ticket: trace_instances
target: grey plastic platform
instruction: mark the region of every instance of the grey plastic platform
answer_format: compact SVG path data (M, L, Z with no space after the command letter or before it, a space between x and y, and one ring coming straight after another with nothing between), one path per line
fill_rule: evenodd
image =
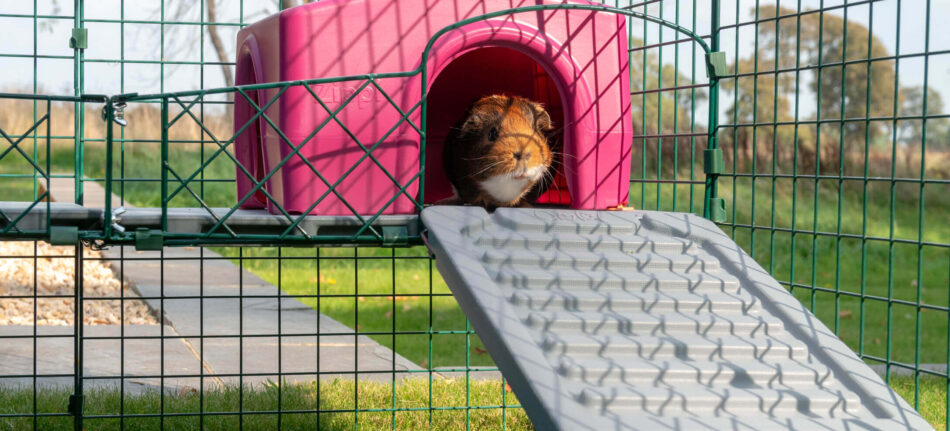
M103 208L89 208L71 203L49 202L40 202L36 203L30 202L5 201L0 203L0 213L4 214L0 218L0 230L8 227L8 219L15 222L15 229L24 230L42 230L47 228L47 213L51 221L54 226L75 226L81 229L89 229L101 223Z
M235 211L226 219L226 224L236 232L243 233L280 234L293 222L283 215L270 213L265 210L250 210L240 209ZM218 219L225 217L232 210L228 208L211 208L214 214L202 208L168 208L168 233L199 233L206 232L216 224ZM359 227L364 224L355 216L307 216L297 225L303 231L315 235L324 228ZM161 225L161 208L131 208L121 215L121 224L128 228L145 227L158 229ZM400 226L415 225L411 222L418 217L414 215L382 215L374 221L373 226ZM292 215L291 220L300 216ZM218 229L222 233L226 232L222 229Z
M230 208L212 208L210 212L202 208L168 208L168 233L191 233L198 234L206 232L230 212ZM250 210L238 209L228 216L226 223L234 232L241 233L279 234L293 223L286 216L272 214L264 210ZM82 229L90 229L101 225L104 215L104 208L86 207L71 203L51 202L48 208L53 226L76 226ZM13 221L19 218L22 213L27 212L16 224L17 228L23 230L39 230L46 229L47 203L43 202L34 205L32 202L0 202L0 212ZM314 236L323 229L358 228L364 223L355 216L306 216L298 225L300 229ZM128 208L121 215L120 224L130 230L141 227L156 229L161 227L161 208ZM373 226L408 226L410 236L415 234L417 215L381 215L373 221ZM0 217L0 229L6 228L6 220ZM226 232L219 227L219 232Z
M491 216L482 208L438 206L425 209L421 215L440 271L538 430L584 430L671 429L696 430L797 429L804 430L933 429L924 419L893 391L839 339L714 224L698 216L680 213L644 212L601 212L537 209L499 209Z

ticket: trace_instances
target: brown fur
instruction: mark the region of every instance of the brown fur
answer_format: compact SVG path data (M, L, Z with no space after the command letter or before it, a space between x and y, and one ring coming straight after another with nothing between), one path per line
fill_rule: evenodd
M547 171L553 162L553 155L548 143L548 134L552 129L551 118L540 104L521 97L494 95L477 100L463 118L448 134L443 152L443 163L449 178L458 193L458 203L478 205L492 209L496 207L520 206L529 204L529 198L536 198L538 188L551 176ZM478 183L493 176L519 172L542 165L545 172L541 181L528 183L516 199L503 202L497 200L482 189Z

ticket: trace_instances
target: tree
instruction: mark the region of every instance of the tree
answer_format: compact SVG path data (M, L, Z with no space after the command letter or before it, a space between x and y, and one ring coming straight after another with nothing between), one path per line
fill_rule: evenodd
M207 20L209 24L205 26L222 71L222 76L227 87L234 86L234 74L231 63L233 59L218 31L218 26L214 24L218 22L217 0L204 0ZM195 2L180 0L175 7L171 8L171 20L181 20L191 13L196 4ZM278 9L284 9L296 6L303 3L309 3L314 0L275 0L274 6ZM198 41L177 41L173 34L165 36L174 43L178 42L184 49L193 50ZM233 99L233 93L227 93L228 101ZM174 33L176 29L172 28L168 33ZM265 8L264 13L268 12Z
M694 84L690 77L678 71L672 63L660 64L658 55L650 50L642 50L633 54L630 64L631 82L631 89L633 93L644 92L632 96L631 106L635 135L667 135L675 133L688 133L693 123L692 111L701 109L702 104L708 97L703 89L695 89L667 90L671 87ZM647 140L647 159L653 159L661 145L665 155L672 155L675 141L682 157L689 157L690 138L658 138ZM705 73L704 67L698 59L696 75L701 79ZM630 47L643 46L642 41L633 38ZM702 132L706 128L695 125L694 132ZM664 167L672 168L672 163L664 163ZM705 145L705 138L696 142Z
M790 144L799 146L799 161L806 163L814 159L816 142L820 138L822 168L836 170L853 144L871 143L888 129L885 122L849 121L868 117L893 115L894 85L894 67L891 61L866 61L870 59L890 56L882 41L861 24L830 13L798 15L796 10L771 6L763 6L758 9L758 19L767 21L757 24L759 71L785 70L797 67L801 68L802 89L810 91L817 103L814 115L823 120L842 120L841 122L825 123L820 127L799 127L799 142ZM755 96L762 111L755 113L759 121L788 121L794 118L789 101L794 95L794 73L786 72L775 82L775 74L758 74L759 90ZM744 81L740 78L738 88L731 88L742 96L736 105L730 108L740 122L748 121L752 113L748 105L751 100L755 79ZM783 112L771 113L774 100L772 95L773 85L779 85L778 107ZM739 60L740 71L751 71L754 63L751 58ZM815 131L814 142L802 139ZM800 61L795 64L795 52L799 53ZM839 154L842 143L846 154ZM765 132L764 137L771 139L771 135Z
M920 167L915 165L920 159L913 157L922 151L924 140L924 119L903 119L898 122L899 139L904 157L905 167L911 172ZM929 151L947 150L950 146L950 121L946 118L928 118L926 122L926 144ZM919 86L903 87L901 91L903 98L900 116L905 117L923 116L923 88ZM944 105L941 95L933 87L929 87L927 93L927 115L937 115L944 112Z
M229 50L229 45L221 37L216 24L219 20L218 5L223 0L204 0L205 17L196 17L208 23L205 27L220 67L225 86L234 86L233 60L233 48ZM189 0L166 0L165 4L166 16L166 21L185 21L194 20L197 14L194 10L202 4ZM192 52L200 46L200 40L192 40L180 33L182 26L165 26L165 38L168 45L167 50L171 52ZM278 10L296 6L305 3L313 2L315 0L273 0L272 6L263 8L250 17L261 15L265 16ZM161 12L159 8L153 11L157 19Z
M792 103L788 96L794 92L794 82L793 77L786 75L764 74L757 77L749 76L722 81L722 88L728 96L723 100L732 100L732 105L727 109L725 122L732 124L765 124L760 126L741 126L723 134L723 142L727 149L730 143L737 149L735 154L741 170L746 171L750 169L742 165L746 162L750 161L755 153L757 166L761 166L771 157L780 158L785 147L790 149L783 152L790 153L794 138L794 129L768 124L794 121L791 111ZM752 58L745 58L730 66L730 70L754 70ZM774 61L763 55L758 57L759 63L758 70L773 70ZM808 131L799 130L799 139L801 142ZM756 142L752 140L754 134Z
M218 33L216 25L209 25L207 28L208 33L222 67L222 71L226 86L230 87L234 85L233 73L230 65L227 64L229 56ZM217 16L215 0L206 0L208 22L217 23ZM290 0L282 0L285 1L292 1Z
M695 83L692 79L676 69L672 63L664 63L661 68L658 55L653 50L641 50L634 54L630 63L630 84L632 92L647 92L649 93L633 96L633 119L637 130L649 135L674 133L674 111L677 125L680 132L689 126L691 119L690 113L694 98L697 105L706 100L706 92L698 87L695 91L688 89L674 91L665 89L675 86L691 85ZM705 73L703 64L697 59L697 74L701 80ZM642 46L643 42L634 38L630 43L631 47ZM645 100L642 104L637 102Z
M294 7L300 4L298 1L294 0L280 0L280 6L279 4L280 9L287 9L293 7ZM308 1L304 1L307 3L313 2L315 0L306 0Z
M231 59L217 31L217 26L209 24L206 28L217 56L222 68L222 73L227 87L234 86L234 81L232 67L228 64ZM217 23L217 13L215 0L205 0L208 22L213 23ZM294 0L279 0L277 5L279 9L285 9L296 6L302 3L310 3L315 0L304 0L301 2ZM229 99L232 95L228 93Z
M809 61L813 64L839 64L848 60L863 60L853 64L826 67L821 71L820 78L810 82L811 90L820 96L820 118L825 119L848 119L861 118L871 115L893 115L894 87L894 63L883 61L866 62L871 58L890 56L883 43L875 36L871 36L871 48L868 52L869 33L867 27L853 22L846 23L842 18L825 13L822 34L816 35L817 24L812 27L809 36L815 47L809 51ZM883 122L850 121L843 124L846 140L872 140L887 129Z

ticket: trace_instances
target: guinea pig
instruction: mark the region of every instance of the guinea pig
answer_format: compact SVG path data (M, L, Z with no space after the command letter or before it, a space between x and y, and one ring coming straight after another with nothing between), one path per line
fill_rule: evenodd
M468 110L465 115L448 134L443 151L443 165L456 193L452 203L479 205L492 210L499 207L530 206L530 200L540 194L536 191L545 184L554 158L548 143L548 135L552 130L551 118L542 105L522 97L499 95L491 95L478 100Z

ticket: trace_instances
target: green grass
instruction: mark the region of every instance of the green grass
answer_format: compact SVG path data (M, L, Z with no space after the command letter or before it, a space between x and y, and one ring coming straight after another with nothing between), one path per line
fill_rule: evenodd
M948 384L946 378L930 377L921 377L919 390L920 396L919 403L916 407L919 413L933 426L938 430L947 430L947 392ZM915 384L913 376L892 376L889 385L909 403L914 407L915 389Z
M35 155L32 143L23 142L19 146L30 158L26 158L16 150L12 150L0 159L0 182L3 192L3 200L14 201L35 201L41 192L35 187L34 174L39 178L43 178L29 161L37 163L43 170L47 170L45 152ZM0 142L0 152L6 151L10 146L4 142Z
M38 197L40 193L33 185L33 181L32 178L28 179L10 178L4 178L3 181L4 199L7 199L11 201L35 201Z
M195 150L196 144L186 146L178 145L170 146L168 157L170 193L191 176L196 177L187 183L187 187L176 194L170 203L171 207L200 207L198 196L210 207L232 207L236 201L236 190L233 181L235 177L234 164L225 154L220 154L205 166L201 164L202 157L199 151ZM151 181L113 182L114 193L125 196L128 200L138 206L149 207L159 207L161 203L161 179L159 148L158 144L141 144L137 143L114 155L115 175L122 178L143 178ZM91 157L87 155L86 175L96 178L105 178L105 151L101 148L93 148ZM204 159L207 160L215 151L211 146L205 146Z
M509 430L533 429L512 392L506 391L503 400L501 380L471 380L466 394L465 379L434 379L430 396L428 379L408 378L396 383L396 394L391 383L359 381L358 390L352 380L337 379L321 383L318 390L316 383L285 385L278 391L276 385L244 389L243 394L236 387L208 390L201 396L196 392L174 395L166 394L163 401L157 391L125 396L124 404L117 389L94 389L86 391L85 410L87 415L117 416L122 402L125 415L157 414L162 411L162 403L166 414L184 414L164 418L165 429L197 430L201 420L197 414L202 410L215 414L203 418L206 429L235 429L241 419L247 429L276 429L278 403L282 410L310 411L306 413L288 413L281 416L281 425L287 429L313 429L319 417L320 429L335 430L354 429L357 424L364 429L391 428L413 430L430 428L429 400L434 409L431 414L431 429L447 430L466 429L466 415L472 429L500 429L503 420ZM927 421L939 430L946 430L946 379L921 377L919 411ZM33 414L33 390L20 388L0 392L0 414ZM38 391L35 411L41 413L63 413L70 391L63 389ZM912 405L914 396L914 380L912 376L892 376L891 386ZM52 430L72 430L72 417L37 417L37 429ZM128 430L153 429L161 426L159 418L126 417L123 424ZM85 430L103 430L118 429L120 424L117 418L85 419ZM33 420L29 417L13 418L0 418L0 430L31 429ZM240 420L237 414L242 398L245 412L268 412L245 414ZM354 404L354 396L358 391L359 406ZM465 409L466 405L484 407L477 409ZM378 411L392 408L408 411ZM317 414L315 410L333 412Z
M916 303L945 308L950 304L950 248L855 238L813 237L808 231L870 236L942 244L950 244L950 224L944 221L950 210L950 184L928 184L922 197L918 184L895 185L893 204L889 182L871 182L865 200L862 182L846 181L839 196L836 180L820 180L815 210L815 188L813 180L777 179L763 178L753 180L724 178L720 182L720 194L726 200L729 219L722 229L786 286L794 283L793 294L809 307L853 349L873 357L908 363L947 363L948 313L943 309L917 308ZM448 288L420 249L322 249L318 272L315 248L251 248L243 248L244 266L292 295L315 295L300 299L325 314L363 332L388 332L371 337L424 367L489 366L493 363L476 336L465 336L466 320L455 302L448 294ZM687 211L702 212L702 186L685 186L633 184L631 188L631 204L636 208ZM127 150L124 163L128 176L158 178L155 149L142 146ZM133 204L155 206L158 202L158 183L125 183L124 196ZM205 183L208 205L227 206L235 202L232 184ZM199 167L196 151L176 150L169 157L184 176ZM87 175L102 176L102 149L87 148ZM234 178L230 163L221 158L207 168L206 178ZM947 397L922 388L922 411L930 399L938 405L931 410L945 410ZM69 170L72 155L53 152L54 169ZM173 205L196 206L196 200L182 195ZM235 259L240 251L236 248L217 248L224 255ZM787 229L794 226L798 234L770 230L771 226ZM907 306L885 298L912 302ZM428 332L433 334L401 334L397 332ZM863 294L884 299L854 297ZM10 172L2 162L0 172ZM756 229L736 225L755 225Z
M123 407L125 415L155 415L163 412L174 416L158 417L126 417L121 424L118 418L85 418L83 425L87 431L120 429L120 425L127 430L148 430L160 428L174 430L192 430L196 429L227 430L237 429L243 420L243 429L278 429L278 410L298 412L280 414L280 429L316 429L318 423L321 430L382 429L418 430L423 429L450 430L477 429L499 429L526 430L533 429L513 393L504 390L502 380L471 380L467 387L464 378L434 379L430 387L427 378L407 378L395 384L385 383L339 379L305 384L266 385L241 391L236 387L206 390L203 395L196 392L162 396L156 391L122 397L117 389L93 389L85 391L85 415L117 416ZM31 414L33 410L33 391L26 388L0 391L0 414ZM36 413L63 413L70 391L63 388L43 390L37 393ZM36 429L49 430L72 430L74 425L71 417L38 417ZM33 417L13 418L0 418L0 430L32 429ZM212 414L199 418L201 411ZM481 406L467 410L466 406Z
M171 206L180 207L193 207L200 206L197 195L209 206L228 207L235 203L234 164L222 153L202 169L201 154L191 145L185 147L178 145L171 147L168 155L169 165L175 173L168 175L174 188L182 182L176 182L175 174L184 180L195 174L195 178L172 199ZM160 146L153 143L138 143L127 146L123 151L115 150L113 162L116 176L130 181L113 181L113 193L124 196L130 202L142 207L159 207L161 202ZM35 170L32 164L19 153L12 151L0 159L0 175L8 175L1 179L4 189L3 200L24 201L35 199L33 177ZM105 177L106 153L104 143L89 143L84 150L84 175L87 180L102 184ZM50 152L49 169L51 175L75 177L74 157L75 151L70 143L56 143ZM45 170L47 163L44 146L40 146L34 160L34 147L29 141L19 145L36 164ZM205 158L210 157L214 150L205 146ZM0 143L0 152L8 147Z

